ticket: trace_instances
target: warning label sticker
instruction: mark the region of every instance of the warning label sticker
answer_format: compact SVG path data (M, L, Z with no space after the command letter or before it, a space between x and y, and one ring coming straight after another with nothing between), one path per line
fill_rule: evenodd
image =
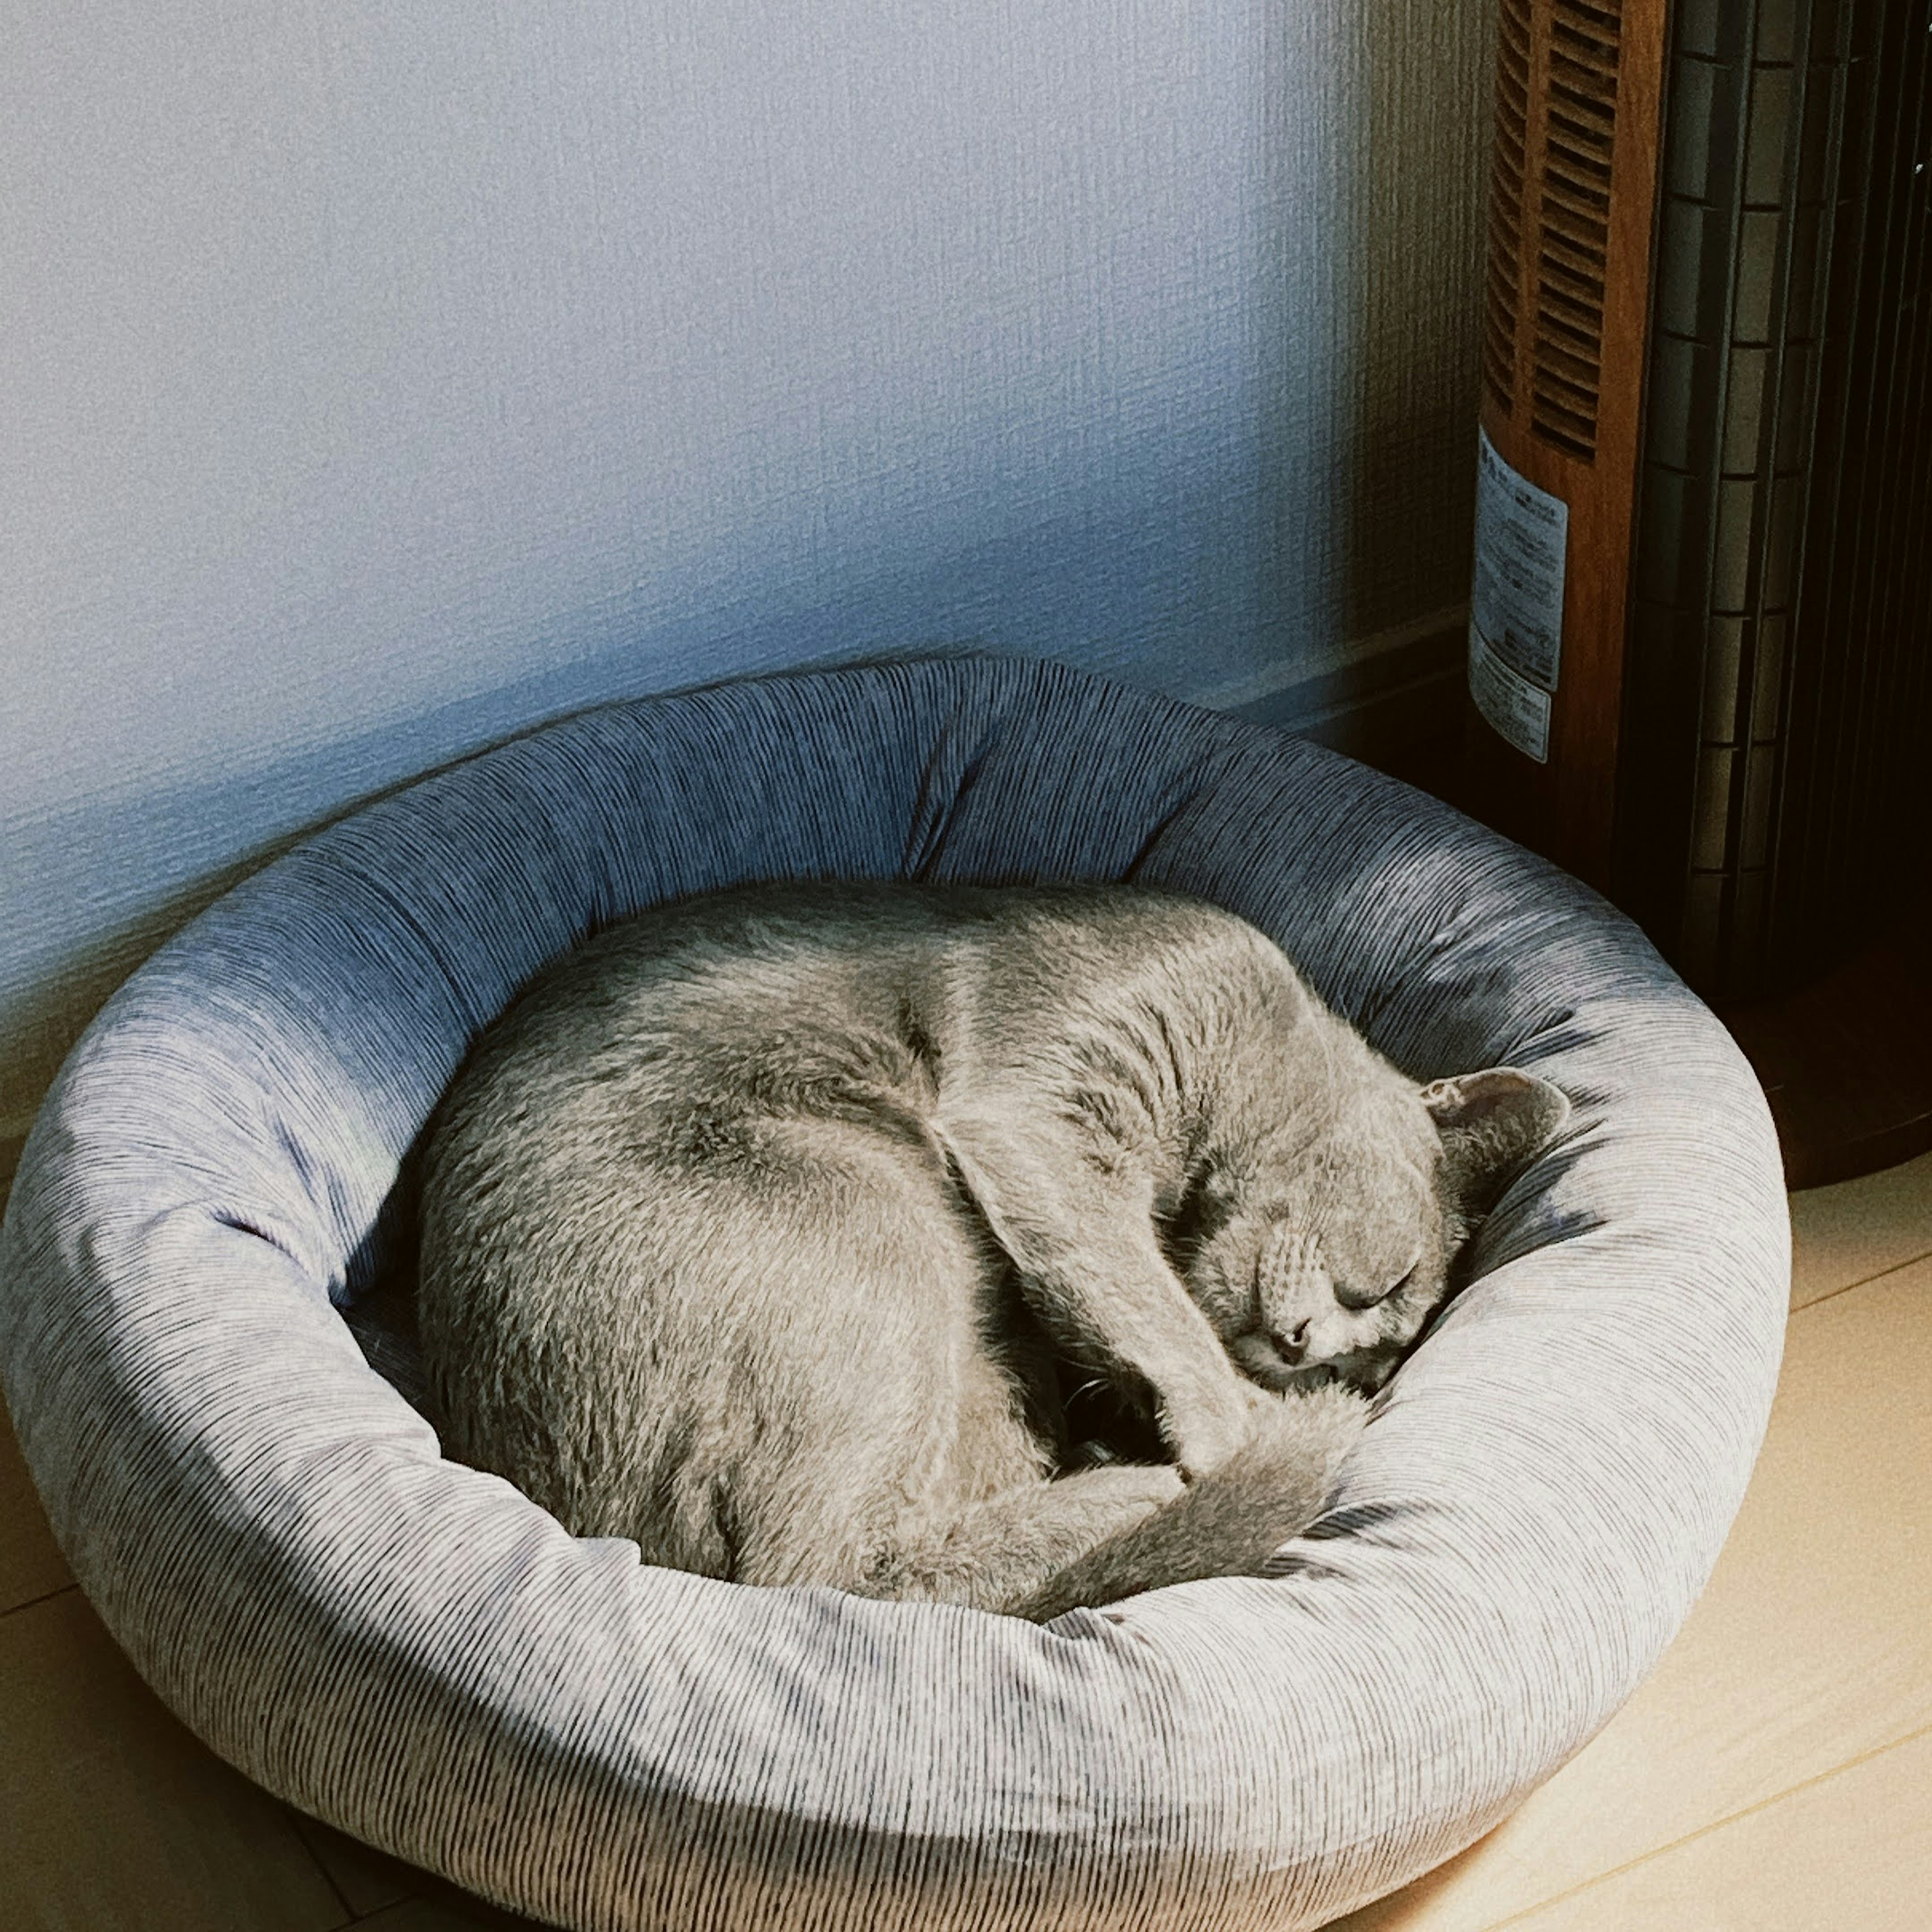
M1475 704L1491 726L1510 743L1540 763L1547 763L1551 696L1523 676L1490 648L1473 617L1469 626L1468 686Z
M1491 656L1547 694L1557 690L1560 662L1567 551L1568 506L1562 500L1535 486L1502 459L1484 431L1480 431L1472 622Z

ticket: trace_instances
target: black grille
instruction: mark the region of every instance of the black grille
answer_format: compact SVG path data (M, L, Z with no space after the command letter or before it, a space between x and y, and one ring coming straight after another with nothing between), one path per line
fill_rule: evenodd
M1786 988L1836 962L1911 894L1929 888L1932 743L1932 5L1926 0L1750 0L1677 8L1670 63L1618 810L1619 892L1689 977L1708 993L1737 997Z

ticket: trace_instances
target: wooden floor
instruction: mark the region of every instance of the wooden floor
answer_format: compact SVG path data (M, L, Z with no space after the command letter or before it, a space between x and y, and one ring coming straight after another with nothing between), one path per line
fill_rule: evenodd
M1868 1179L1792 1197L1797 1255L1786 1364L1766 1446L1743 1511L1709 1589L1653 1679L1598 1738L1488 1839L1404 1892L1341 1922L1347 1932L1919 1932L1932 1925L1932 1156ZM146 1693L80 1596L52 1544L9 1432L0 1431L0 1932L325 1932L352 1924L391 1932L442 1932L518 1924L293 1814L214 1760Z

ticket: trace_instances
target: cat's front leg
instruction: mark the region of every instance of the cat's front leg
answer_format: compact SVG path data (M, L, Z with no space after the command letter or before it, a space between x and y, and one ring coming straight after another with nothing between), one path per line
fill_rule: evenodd
M1028 1301L1055 1340L1072 1355L1150 1394L1162 1437L1184 1475L1191 1480L1218 1466L1246 1442L1268 1400L1266 1392L1240 1374L1213 1328L1162 1252L1154 1230L1152 1178L1127 1162L1095 1163L1076 1133L970 1114L947 1118L941 1131L955 1168L993 1235L1013 1264Z
M1159 1425L1162 1436L1184 1476L1190 1481L1219 1467L1245 1444L1271 1400L1266 1390L1234 1372L1195 1380L1185 1376L1170 1376L1167 1390L1156 1389Z
M1216 1469L1244 1444L1272 1400L1268 1391L1242 1376L1150 1237L1144 1246L1129 1239L1046 1252L1034 1248L1033 1266L1020 1268L1023 1292L1070 1349L1146 1388L1162 1440L1182 1474L1190 1482Z

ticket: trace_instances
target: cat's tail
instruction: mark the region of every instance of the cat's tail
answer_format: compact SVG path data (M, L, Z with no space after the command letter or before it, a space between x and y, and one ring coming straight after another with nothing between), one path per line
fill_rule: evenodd
M1287 1396L1260 1417L1250 1439L1228 1460L1190 1485L1179 1498L1090 1549L1005 1610L1006 1613L1042 1622L1077 1606L1107 1604L1157 1588L1215 1576L1250 1574L1319 1514L1340 1468L1367 1418L1368 1402L1346 1386L1332 1385L1306 1394Z

